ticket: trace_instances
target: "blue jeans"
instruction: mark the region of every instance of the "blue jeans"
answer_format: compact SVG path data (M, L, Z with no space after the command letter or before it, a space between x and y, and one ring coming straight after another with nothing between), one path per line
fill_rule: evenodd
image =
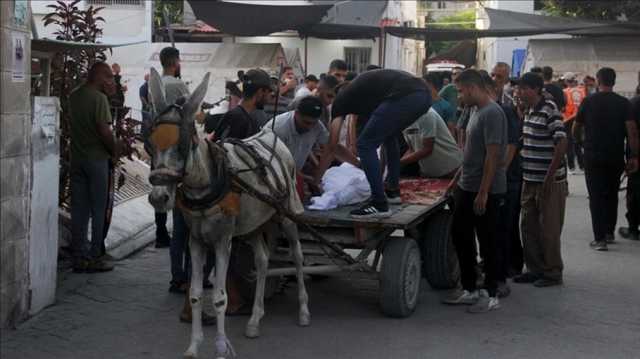
M372 199L373 203L386 203L380 163L376 150L383 144L385 145L388 174L387 181L388 186L395 189L399 187L400 157L397 138L402 132L422 115L428 111L432 102L430 95L424 91L418 91L399 98L386 100L377 107L371 115L357 141L357 151L360 158L361 164L371 188Z
M189 243L189 230L183 215L176 207L173 211L173 234L170 243L170 254L172 282L189 282L191 274L191 265ZM206 258L206 262L204 266L204 280L209 277L215 264L215 256L213 251L207 251Z
M73 255L76 260L83 259L94 259L101 256L105 237L104 229L105 225L105 216L107 208L109 190L108 186L109 178L109 160L76 160L71 162L71 210L72 232L72 247ZM88 227L91 218L91 243L88 242Z

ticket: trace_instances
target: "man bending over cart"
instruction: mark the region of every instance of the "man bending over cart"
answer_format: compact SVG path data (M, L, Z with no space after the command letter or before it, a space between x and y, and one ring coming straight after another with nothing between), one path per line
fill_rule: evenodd
M403 71L382 69L364 72L338 93L332 107L332 120L330 128L330 139L327 148L327 155L322 157L316 176L317 183L333 160L343 121L347 115L354 114L361 118L368 118L357 141L357 152L371 189L371 200L349 214L353 217L358 218L389 217L391 214L388 203L400 203L399 177L400 169L400 155L397 139L405 128L409 127L419 117L428 111L432 102L425 83L423 80ZM377 150L383 143L385 146L388 172L386 192L383 185L382 172Z

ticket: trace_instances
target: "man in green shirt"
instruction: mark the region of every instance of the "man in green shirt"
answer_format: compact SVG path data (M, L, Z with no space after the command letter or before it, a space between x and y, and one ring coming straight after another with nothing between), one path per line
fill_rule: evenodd
M105 62L97 62L89 69L87 82L74 90L69 98L71 122L71 205L72 227L72 244L74 260L74 271L89 273L109 271L114 267L100 259L104 237L105 215L107 207L108 192L109 162L112 158L116 158L119 146L111 129L111 116L108 98L104 93L115 88L112 70ZM91 217L91 240L90 245L87 238L88 225Z

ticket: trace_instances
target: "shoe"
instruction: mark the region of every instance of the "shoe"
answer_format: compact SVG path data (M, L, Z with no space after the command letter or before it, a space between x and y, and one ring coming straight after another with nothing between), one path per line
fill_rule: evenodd
M189 287L188 283L184 282L171 281L170 286L168 291L171 293L181 294L185 294L187 291Z
M389 204L402 204L401 193L399 189L395 190L385 190L386 197Z
M354 210L350 212L350 216L354 218L360 218L364 219L369 218L386 218L391 216L391 212L388 207L388 203L381 204L377 204L370 202L365 204L358 209Z
M162 230L158 230L156 231L156 235L155 248L166 248L170 246L170 239L171 239L166 229Z
M604 239L607 244L615 244L618 242L615 242L615 236L612 234L607 234Z
M114 270L114 265L111 264L101 259L95 259L91 260L83 259L84 260L79 260L74 263L73 268L74 273L95 273L108 272Z
M590 243L591 248L597 251L608 251L608 249L606 241L599 241L595 240Z
M452 305L472 305L478 302L480 298L480 294L477 290L472 292L465 290L461 292L457 291L446 298L442 300L442 303Z
M216 317L208 314L204 311L202 311L201 321L203 326L213 326L217 324L216 321ZM182 313L179 318L180 322L187 323L192 323L192 317L191 313Z
M635 231L630 229L629 227L620 227L618 231L621 237L627 239L636 241L640 240L640 234L638 230L636 229Z
M526 272L522 274L514 277L513 280L514 283L533 283L540 278L540 275L530 272Z
M496 297L481 297L477 303L467 308L467 312L475 314L481 313L485 313L490 311L499 309L500 307L499 299Z
M534 286L540 288L544 287L557 286L562 284L563 283L562 279L553 279L545 277L544 277L537 280L533 283Z
M575 169L571 169L571 167L568 171L568 174L571 175L576 175L576 173Z
M505 298L509 296L511 292L510 286L505 282L500 282L498 283L497 292L497 297L500 298Z

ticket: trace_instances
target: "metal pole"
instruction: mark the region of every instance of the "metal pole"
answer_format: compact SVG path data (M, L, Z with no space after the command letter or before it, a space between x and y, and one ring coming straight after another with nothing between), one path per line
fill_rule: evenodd
M384 48L383 46L382 59L382 63L381 67L384 68L385 68L386 62L386 47L387 35L383 28L383 41L382 41Z
M304 41L304 72L305 78L308 74L308 37L305 36Z

